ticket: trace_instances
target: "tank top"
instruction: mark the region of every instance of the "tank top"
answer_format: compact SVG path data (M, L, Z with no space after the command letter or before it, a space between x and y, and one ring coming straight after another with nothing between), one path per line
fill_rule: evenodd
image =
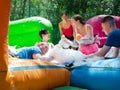
M71 24L68 28L64 28L62 27L61 29L63 33L66 37L72 37L73 35L73 28Z
M83 36L82 37L79 42L81 44L93 44L94 42L94 38L93 36L90 40L89 37L90 39L90 35L88 31L88 23L85 28L86 28L85 31L86 29L86 34ZM92 30L92 32L93 32L93 31Z

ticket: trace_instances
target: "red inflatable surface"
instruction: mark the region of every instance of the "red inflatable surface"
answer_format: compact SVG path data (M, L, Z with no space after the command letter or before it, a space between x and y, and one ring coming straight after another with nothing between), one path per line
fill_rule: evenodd
M99 35L100 45L99 44L100 47L104 45L105 42L107 37L103 31L102 32L101 22L102 18L106 16L107 15L97 15L99 16L95 16L91 18L87 21L87 23L93 26L94 35L98 34ZM113 16L116 21L117 28L120 28L120 16Z

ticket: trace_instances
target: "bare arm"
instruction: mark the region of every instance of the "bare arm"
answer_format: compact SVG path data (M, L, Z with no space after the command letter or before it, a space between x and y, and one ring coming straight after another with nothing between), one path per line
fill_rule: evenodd
M118 56L119 52L119 48L113 47L113 51L111 59L112 58L116 58Z
M33 59L37 59L35 60L39 59L43 60L52 61L53 59L54 58L46 55L37 54L33 54Z
M78 33L77 28L77 26L74 22L72 23L71 24L73 28L73 35L76 40L76 37ZM80 33L79 32L79 34L80 34Z
M59 25L60 37L63 35L61 28L61 23L60 21Z
M104 45L99 52L96 53L96 55L100 57L104 57L110 49L111 47Z
M106 59L105 55L107 54L111 47L105 45L100 49L101 50L97 52L97 53L89 55L87 57L88 60L92 60L93 58L93 61L95 57L95 61L104 59L105 57ZM97 59L96 60L96 58L97 58Z
M93 44L94 42L93 29L91 25L87 25L87 31L86 29L87 33L86 36L87 34L87 38L85 37L84 36L81 40L81 45L82 43L85 44Z
M93 31L93 27L91 25L87 25L87 30L89 34L89 39L93 40L92 39L94 38Z
M33 54L32 58L33 56L33 59L39 59L40 56L42 56L38 53L34 54Z

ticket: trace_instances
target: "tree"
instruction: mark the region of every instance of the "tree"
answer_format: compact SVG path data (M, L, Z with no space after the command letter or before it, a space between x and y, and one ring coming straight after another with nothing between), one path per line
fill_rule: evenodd
M85 21L92 17L97 15L104 14L120 15L120 0L12 0L11 14L10 19L11 20L15 20L28 17L34 16L38 16L43 17L51 21L53 25L54 29L54 31L52 31L56 34L52 37L54 37L54 42L57 43L60 38L59 35L58 24L61 20L60 18L60 14L64 11L65 11L69 14L68 15L70 19L74 14L79 14L83 17Z

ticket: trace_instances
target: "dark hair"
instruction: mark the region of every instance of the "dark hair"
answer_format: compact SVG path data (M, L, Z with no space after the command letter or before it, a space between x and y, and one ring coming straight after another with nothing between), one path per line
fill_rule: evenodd
M110 26L111 26L115 27L116 25L115 20L112 16L108 15L109 16L105 16L101 21L101 23L109 22Z
M45 34L43 35L48 34L49 34L48 30L44 29L43 29L39 31L39 35L42 39L42 34Z
M79 20L80 23L84 25L86 23L82 20L84 19L79 15L73 15L75 16L71 17L77 21Z
M62 12L60 16L63 16L65 14L67 17L67 13L66 12Z

